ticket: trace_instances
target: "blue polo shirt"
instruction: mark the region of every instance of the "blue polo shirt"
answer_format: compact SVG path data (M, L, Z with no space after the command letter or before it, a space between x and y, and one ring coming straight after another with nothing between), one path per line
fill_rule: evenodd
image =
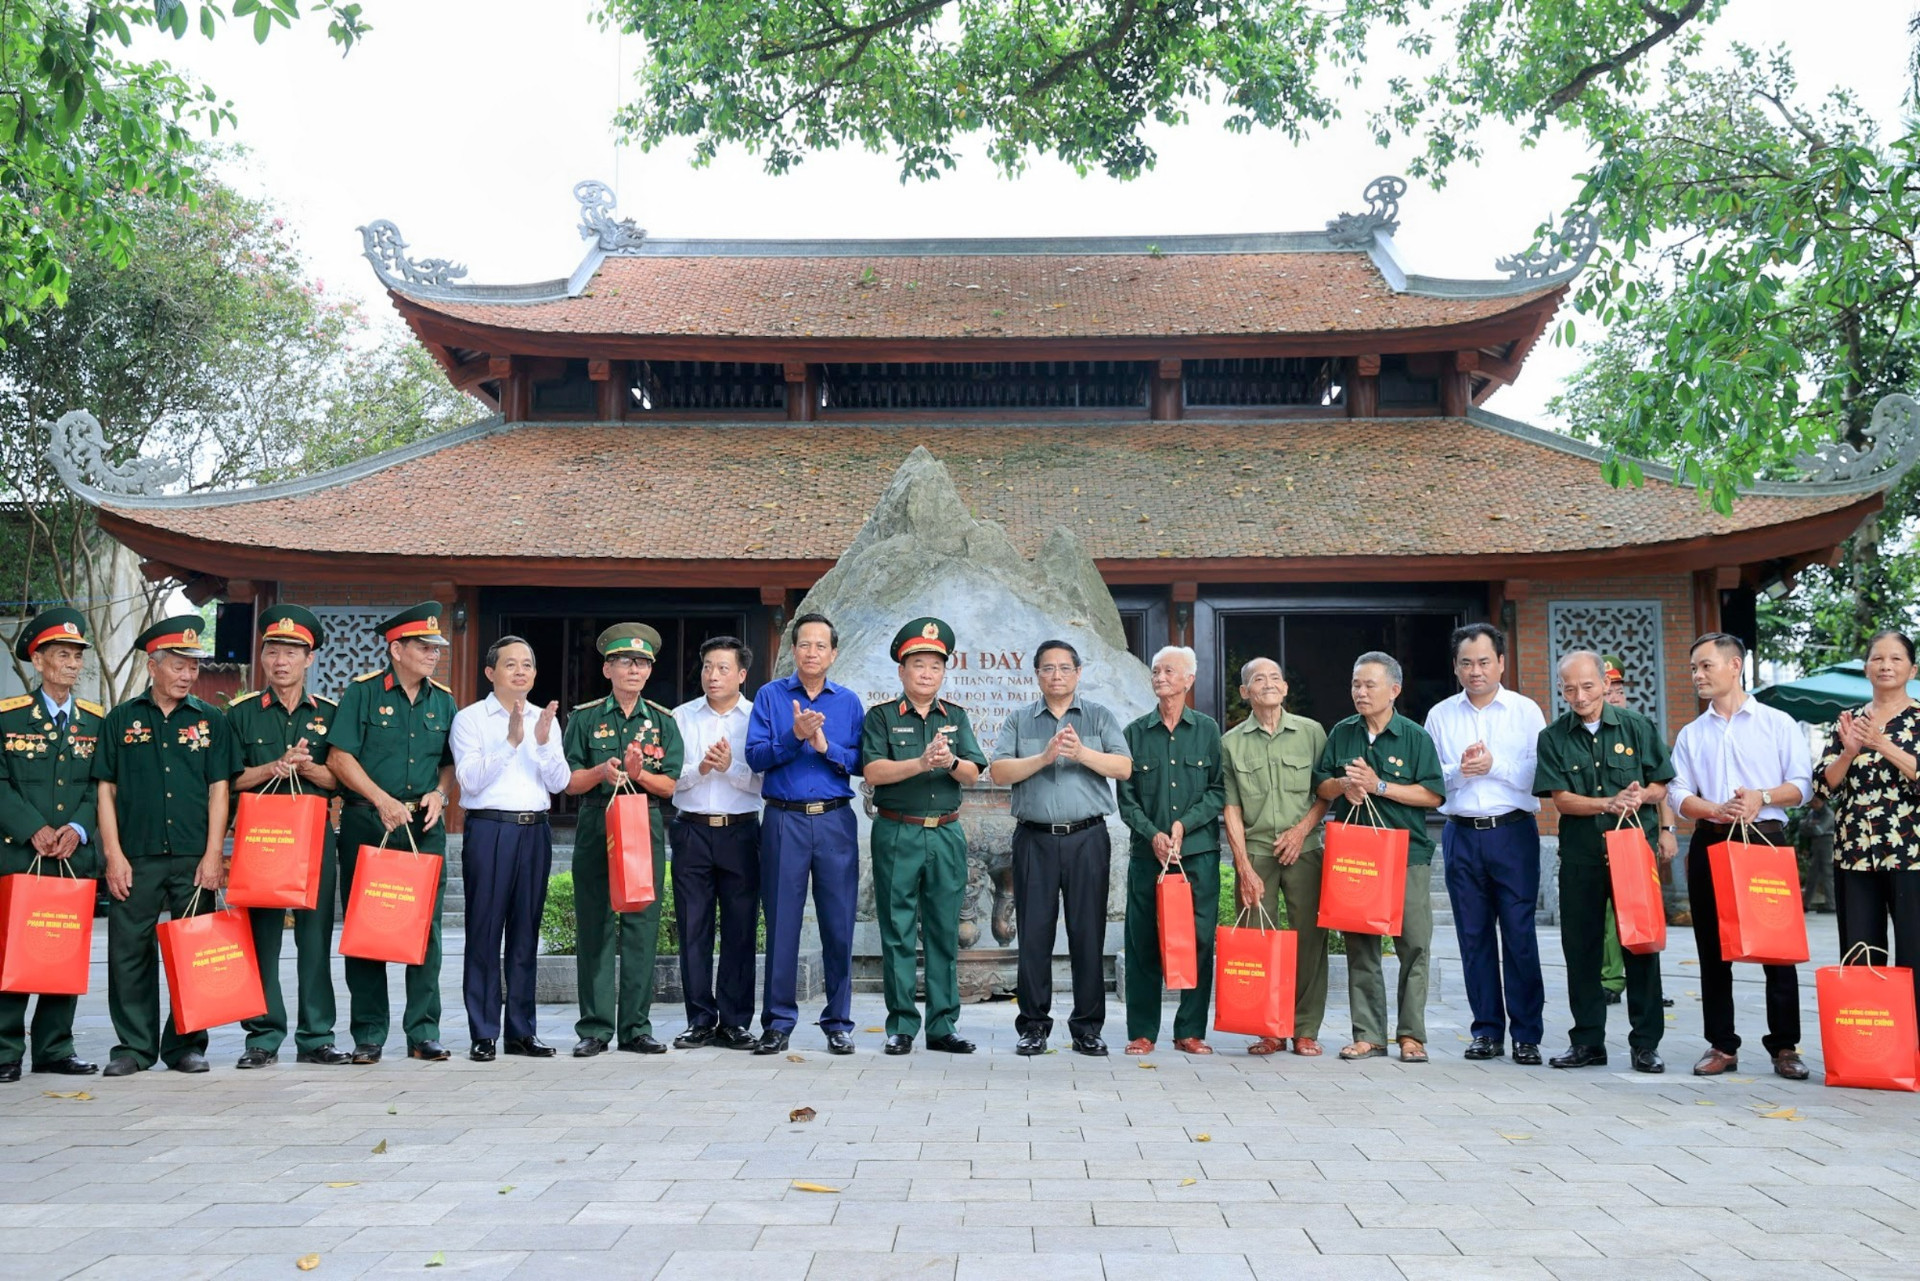
M851 778L860 772L860 742L865 709L859 697L846 687L827 681L817 699L809 698L798 676L790 675L763 685L755 696L748 727L746 757L750 769L764 776L762 793L765 798L793 802L836 800L852 796ZM793 736L794 701L804 709L823 712L828 751L823 754Z

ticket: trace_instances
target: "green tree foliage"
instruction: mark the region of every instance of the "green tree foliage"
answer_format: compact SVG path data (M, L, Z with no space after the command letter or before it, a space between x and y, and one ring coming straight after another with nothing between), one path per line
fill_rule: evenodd
M194 129L217 131L236 122L231 105L161 61L134 56L130 49L142 29L183 39L193 30L210 39L229 18L248 24L257 42L300 17L299 0L234 0L225 5L193 0L0 0L0 324L11 325L21 312L64 300L69 284L66 238L75 236L90 252L123 266L135 244L135 227L121 215L117 192L140 189L171 201L191 201L200 174ZM329 17L328 35L346 50L369 30L358 3L314 5Z
M161 582L126 600L124 554L99 533L91 510L63 486L47 459L46 425L72 409L87 409L100 420L111 464L142 456L181 459L193 489L224 487L315 471L472 419L479 406L450 387L428 356L397 334L375 332L356 305L332 299L308 277L289 230L264 204L202 179L192 206L154 193L117 197L111 214L132 236L125 265L90 247L68 248L61 264L70 284L65 305L17 314L0 335L0 602L21 613L51 601L71 601L88 611L96 632L149 616L173 583ZM105 673L108 693L119 694L129 673L119 667ZM84 247L83 235L56 241Z

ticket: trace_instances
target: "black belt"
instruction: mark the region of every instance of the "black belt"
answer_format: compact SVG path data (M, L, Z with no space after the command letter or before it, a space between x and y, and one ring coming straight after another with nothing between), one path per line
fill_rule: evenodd
M1764 820L1744 824L1745 827L1763 835L1771 837L1783 836L1785 832L1785 824L1779 820ZM1696 832L1718 833L1730 835L1737 831L1742 825L1721 824L1704 821L1696 821L1695 828Z
M877 809L877 813L880 817L912 827L933 829L959 820L959 812L955 811L937 815L910 815L885 809Z
M724 813L700 813L679 811L676 816L679 821L684 821L694 825L715 828L722 828L757 820L759 816L755 813L728 814Z
M818 815L836 810L849 804L852 798L848 796L825 800L805 801L788 801L769 797L763 798L766 805L785 811L803 813L809 815Z
M1521 810L1513 810L1491 817L1460 817L1450 816L1447 821L1476 830L1488 830L1533 817L1530 812Z
M1069 835L1089 828L1104 822L1104 816L1095 816L1069 823L1046 823L1023 820L1018 821L1020 827L1037 832L1057 836Z
M549 823L549 813L544 811L512 811L489 809L466 809L465 814L468 819L485 819L518 826L543 825Z
M343 803L345 807L356 808L377 809L374 803L355 793L347 793ZM410 812L422 809L424 798L414 800L400 801L399 803Z

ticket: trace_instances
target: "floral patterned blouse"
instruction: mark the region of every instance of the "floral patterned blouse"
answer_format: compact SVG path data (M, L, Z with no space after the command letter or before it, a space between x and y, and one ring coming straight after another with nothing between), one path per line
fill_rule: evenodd
M1835 853L1838 868L1854 871L1904 871L1920 869L1920 781L1909 782L1894 765L1877 752L1865 751L1853 759L1838 789L1827 786L1826 771L1844 752L1836 726L1831 733L1831 744L1814 770L1815 792L1826 795L1836 818ZM1886 727L1889 738L1904 750L1920 756L1920 707L1909 706L1893 716ZM1871 709L1862 707L1854 715L1865 715Z

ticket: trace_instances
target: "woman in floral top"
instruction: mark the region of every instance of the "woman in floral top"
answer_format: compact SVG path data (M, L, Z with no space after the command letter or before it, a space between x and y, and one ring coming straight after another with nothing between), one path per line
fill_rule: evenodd
M1884 950L1888 945L1888 917L1893 921L1894 964L1914 968L1920 994L1920 758L1920 705L1908 693L1907 684L1916 674L1914 641L1899 631L1881 631L1870 640L1865 667L1874 692L1872 702L1855 712L1842 712L1834 728L1832 743L1816 770L1816 791L1827 796L1838 822L1835 844L1840 912L1840 948L1843 956L1858 942Z

